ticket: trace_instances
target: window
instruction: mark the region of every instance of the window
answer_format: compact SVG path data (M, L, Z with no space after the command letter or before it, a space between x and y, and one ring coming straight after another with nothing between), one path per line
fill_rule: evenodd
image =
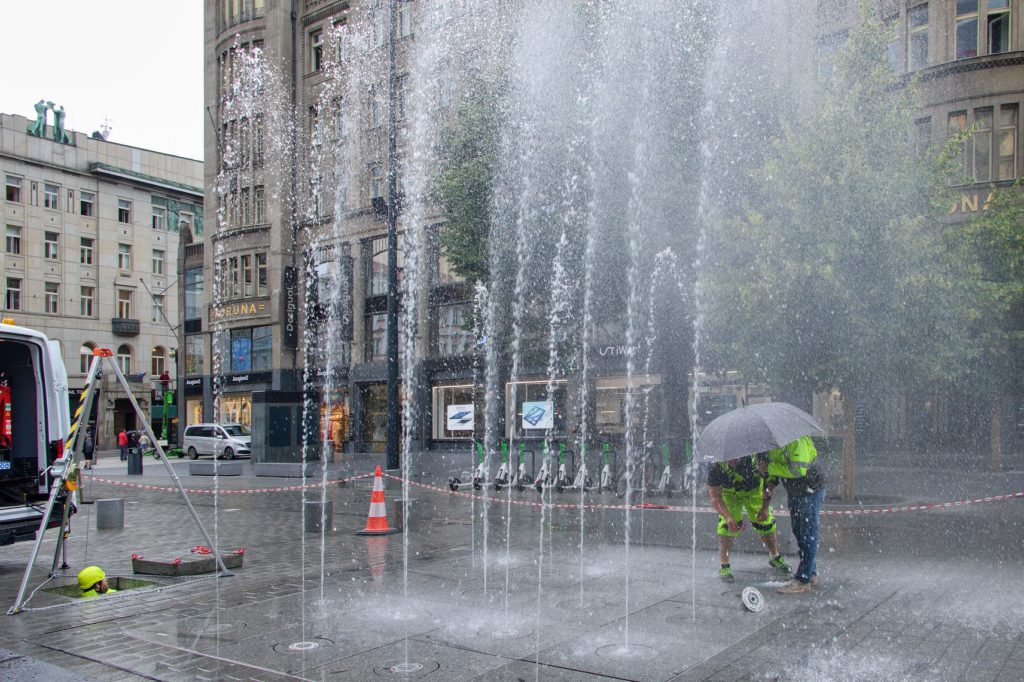
M203 371L203 352L204 348L203 335L198 334L194 335L189 335L185 337L185 375L200 375Z
M448 305L442 305L435 308L436 330L436 351L439 356L463 355L473 348L474 338L472 330L467 327L467 322L470 312L470 304L466 303Z
M975 182L988 182L991 177L993 129L993 111L991 107L974 109L975 125L977 129L973 137L973 175Z
M255 186L253 189L253 222L257 225L263 224L266 222L265 217L265 192L263 186Z
M371 201L376 198L381 198L384 196L385 184L385 176L383 167L380 165L373 165L370 169L370 195Z
M1009 0L988 0L987 5L986 28L988 54L994 54L1008 52L1011 48L1011 18Z
M887 45L887 59L893 72L897 74L901 73L902 65L900 59L900 28L898 16L890 17L885 20L886 26L891 38Z
M123 319L133 319L133 291L126 289L117 289L117 308L118 318Z
M80 241L80 263L84 265L93 265L94 239L82 237Z
M21 255L21 240L22 228L19 226L7 225L6 230L6 253L14 255Z
M998 180L1009 180L1017 177L1016 153L1017 149L1017 134L1019 106L1015 103L1000 106L1000 115L996 155Z
M928 13L929 9L927 4L909 9L908 16L910 32L909 41L909 71L915 71L925 68L928 63L928 24L929 20Z
M952 138L961 133L967 126L967 112L962 110L948 113L947 126L947 137ZM965 161L966 139L955 157L952 161L958 177L953 179L954 183L962 181L962 176L968 171L964 166Z
M253 155L253 165L257 167L262 166L264 159L264 135L262 115L258 115L254 118L253 141L254 146Z
M253 0L253 17L258 18L264 16L264 0Z
M157 323L164 321L164 295L152 295L152 322Z
M368 296L387 294L388 287L387 276L387 236L373 239L371 243L371 251L367 266L367 278L366 291Z
M8 175L7 174L5 184L5 197L7 201L14 202L21 202L22 179L19 177Z
M474 388L472 384L464 385L438 386L432 387L433 419L433 439L471 439L474 432L474 427L479 425L478 419L474 419ZM453 421L449 424L448 415L450 405L453 409ZM470 411L470 414L459 417L456 413ZM451 430L447 429L449 425L459 427ZM470 406L468 411L465 406Z
M165 207L160 206L153 206L152 209L151 228L155 230L166 230L166 216L167 212Z
M385 360L386 354L386 319L387 317L385 313L379 313L377 314L367 315L365 319L366 326L364 332L366 341L364 362L376 362Z
M79 194L79 199L80 215L87 217L93 217L95 214L95 195L91 192L81 191Z
M256 253L256 260L257 277L256 282L256 297L262 297L267 295L268 287L268 262L266 253Z
M92 362L94 346L90 343L85 343L80 348L80 373L85 374L89 371L90 366Z
M379 0L375 0L372 10L372 25L373 33L372 38L374 47L382 47L387 40L388 32L388 8Z
M932 124L930 116L916 120L914 123L915 129L915 150L918 155L922 156L926 154L931 146Z
M94 287L88 286L82 286L80 289L80 315L84 317L93 317L94 291Z
M412 9L411 5L407 3L399 2L397 9L397 35L399 39L413 35L413 30Z
M261 327L234 329L230 331L230 372L266 371L272 369L273 362L272 345L272 326L262 326Z
M253 371L270 371L273 367L273 351L272 338L273 326L261 326L252 329L252 367Z
M238 257L234 256L227 259L227 268L229 288L228 289L230 299L239 298L241 289L240 285L239 262Z
M165 256L165 252L162 250L152 250L152 274L157 275L164 275Z
M122 373L127 375L132 373L132 348L126 344L123 344L117 350L117 361Z
M381 88L375 85L371 90L370 96L371 98L370 128L376 128L383 125L383 104L380 93Z
M250 195L250 189L247 187L243 187L240 192L239 219L239 224L244 226L251 224L250 219L250 203L249 199Z
M47 260L59 260L59 235L55 232L46 231L44 234L44 258Z
M407 114L407 93L408 89L407 84L407 78L403 76L398 79L396 86L396 118L402 120L406 118Z
M131 245L125 244L118 244L118 268L123 271L130 271L132 267L132 252Z
M45 288L44 309L47 314L59 314L59 284L51 282L45 282Z
M202 317L202 310L204 302L204 275L202 267L187 269L184 274L184 295L185 299L184 306L184 319L189 320L198 319Z
M69 189L67 192L67 199L66 208L69 213L73 213L75 204L74 199L74 190Z
M36 182L30 182L31 205L35 206L39 206L38 199L38 186Z
M59 210L59 187L56 185L44 183L44 208L54 210Z
M192 213L183 211L179 213L178 227L178 231L181 232L191 231L194 223L194 221Z
M151 376L158 378L163 373L166 366L166 350L161 346L152 347L151 358Z
M315 30L310 35L309 71L320 71L322 67L324 40L323 30Z
M246 298L252 297L254 293L254 286L253 255L241 255L242 294Z
M131 223L131 216L132 202L128 200L118 199L118 223L129 224Z
M566 410L566 381L555 381L553 393L549 395L546 381L525 381L506 384L506 435L517 438L532 436L565 434L566 430L565 418ZM542 420L528 420L524 429L524 417L534 410L535 416L539 411L538 407L545 411L540 414ZM527 409L524 416L524 403Z
M12 311L21 310L21 280L16 278L7 278L6 283L6 291L5 308Z
M979 0L956 0L956 21L955 25L956 59L963 59L975 57L978 53L978 10Z

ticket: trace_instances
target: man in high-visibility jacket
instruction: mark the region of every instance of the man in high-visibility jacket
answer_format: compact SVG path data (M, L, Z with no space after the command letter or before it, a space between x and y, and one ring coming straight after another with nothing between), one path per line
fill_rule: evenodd
M82 598L96 597L105 594L114 593L118 591L108 587L105 574L102 569L95 565L86 567L79 572L77 578Z
M816 460L817 452L809 436L805 436L782 447L769 451L761 463L762 471L767 476L764 489L764 503L769 504L774 489L780 481L786 490L792 529L799 548L800 562L793 579L777 590L783 594L796 594L808 592L818 583L816 564L816 555L820 536L819 515L826 492L826 483L824 474Z
M791 573L791 569L778 550L775 519L769 506L763 502L763 479L754 456L748 456L727 461L713 463L708 471L707 482L711 504L718 513L717 533L719 537L720 579L726 582L734 582L730 561L730 555L733 539L739 535L743 524L743 515L745 510L754 529L761 537L763 543L769 554L769 566L784 575Z

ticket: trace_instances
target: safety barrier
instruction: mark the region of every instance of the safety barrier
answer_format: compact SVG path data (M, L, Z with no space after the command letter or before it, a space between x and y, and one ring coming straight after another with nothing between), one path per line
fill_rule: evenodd
M860 507L853 509L822 509L821 516L857 516L947 509L1024 498L1024 491L969 499L911 505L900 505L888 507ZM186 488L185 492L203 494L250 494L288 492L320 488L324 485L339 484L374 477L372 473L302 485L241 489ZM718 513L710 506L687 506L645 503L632 505L618 504L584 504L581 508L599 510L624 510L628 508L635 510L679 512ZM500 493L488 497L489 500L514 505L579 510L580 503L551 503L514 498L509 499ZM143 484L90 476L85 476L89 481L139 489L166 492L177 492L176 488ZM415 481L407 481L410 486L434 492L483 501L485 496ZM382 476L397 482L405 482L401 477L386 473ZM788 516L788 509L774 509L775 516Z

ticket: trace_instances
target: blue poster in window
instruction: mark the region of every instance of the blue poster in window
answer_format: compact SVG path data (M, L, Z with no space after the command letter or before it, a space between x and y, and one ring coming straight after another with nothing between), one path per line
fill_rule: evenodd
M252 341L248 338L235 338L231 340L231 372L246 372L252 370L251 353Z
M524 429L549 429L553 428L553 406L551 401L527 401L522 403L522 422L521 427Z

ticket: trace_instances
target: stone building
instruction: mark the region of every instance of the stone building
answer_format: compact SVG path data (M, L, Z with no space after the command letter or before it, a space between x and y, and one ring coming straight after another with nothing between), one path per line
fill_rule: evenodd
M163 404L154 402L161 373L175 374L178 320L177 263L179 234L203 233L202 162L107 141L97 133L91 136L63 129L63 108L49 126L47 104L39 102L36 122L19 115L0 114L0 171L5 187L0 213L5 242L0 257L3 274L4 317L14 318L15 323L39 330L60 343L69 378L72 408L76 407L94 347L110 348L129 381L139 405L150 412L157 434L167 417L173 435L177 417L173 406L165 416ZM115 447L117 431L137 427L136 418L125 395L108 371L103 379L104 396L94 415L98 447Z

